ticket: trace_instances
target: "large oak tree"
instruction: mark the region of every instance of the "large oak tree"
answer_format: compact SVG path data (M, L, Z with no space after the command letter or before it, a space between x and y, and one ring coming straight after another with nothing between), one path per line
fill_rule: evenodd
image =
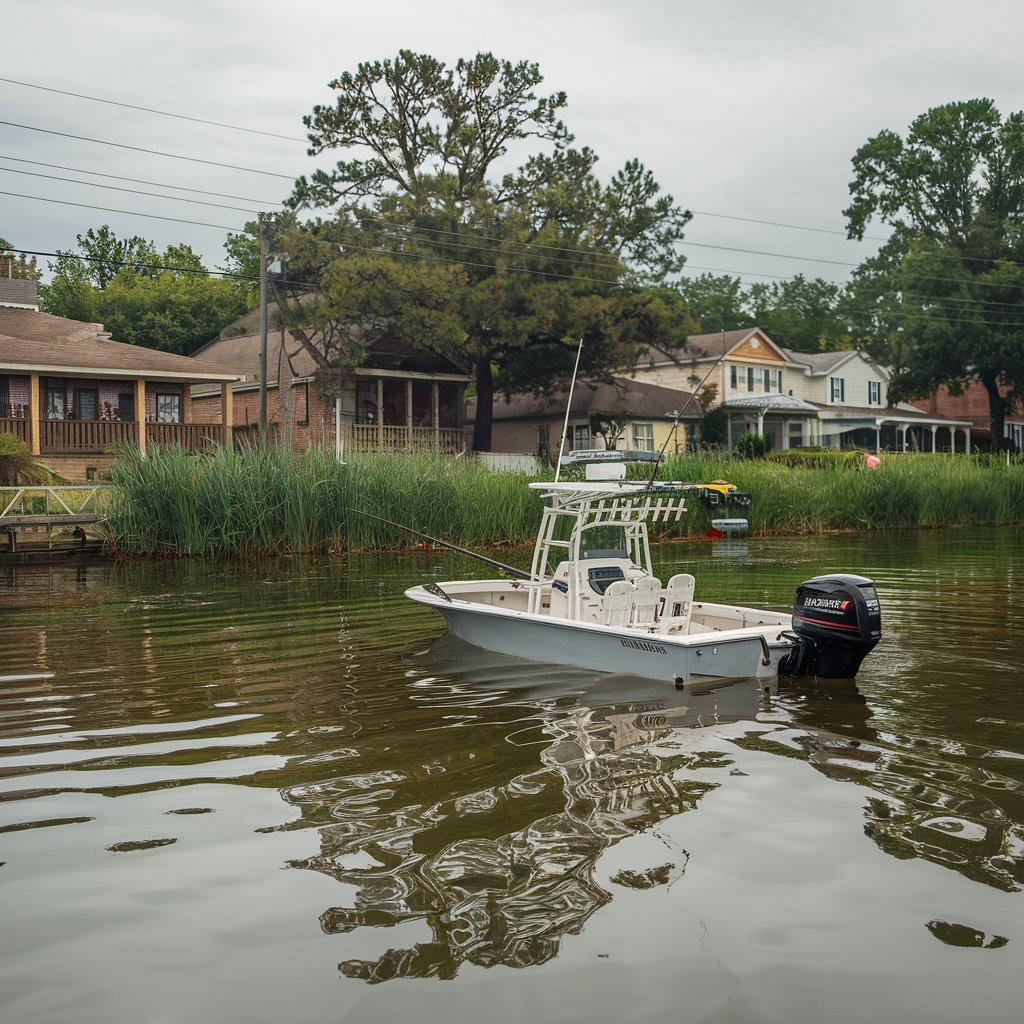
M595 175L596 153L570 147L572 139L559 117L566 103L565 93L539 94L542 77L536 63L503 61L486 52L448 66L434 57L402 50L395 59L363 63L330 84L338 93L335 104L319 106L306 118L312 155L340 149L345 155L331 170L321 170L298 181L292 204L295 208L332 209L348 242L339 245L334 258L367 268L375 261L421 262L434 266L421 282L435 291L431 302L421 288L416 300L437 311L434 326L443 324L442 307L459 320L446 340L433 330L420 343L445 346L474 367L477 402L474 449L490 447L492 399L498 391L551 389L570 372L578 339L584 337L583 371L597 377L630 362L643 342L677 347L693 327L682 306L644 288L678 270L683 262L675 247L689 218L638 161L630 161L605 184ZM301 278L305 272L283 239L288 276ZM362 291L348 274L346 304L357 307ZM501 171L520 150L538 146L516 169ZM380 309L379 290L367 288L367 311ZM324 238L333 230L326 216L310 229ZM453 304L445 306L450 283L445 274L458 275ZM326 263L312 277L323 279Z
M1006 414L1019 404L1024 387L1024 166L1024 114L1017 112L1003 118L990 99L976 99L934 107L914 120L905 137L886 129L867 141L853 157L852 203L845 212L850 237L861 239L870 221L876 218L892 227L892 236L879 253L855 274L852 291L858 296L854 311L874 347L894 365L892 391L898 397L923 397L944 384L955 394L977 380L988 394L993 442L999 444Z

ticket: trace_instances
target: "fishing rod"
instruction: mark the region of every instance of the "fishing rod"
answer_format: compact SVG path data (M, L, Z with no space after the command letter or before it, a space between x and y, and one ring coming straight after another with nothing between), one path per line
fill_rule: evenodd
M534 579L531 573L510 566L472 551L437 538L407 526L366 511L349 507L349 511L372 518L391 526L405 531L437 545L468 556L519 579L530 580Z
M723 344L723 352L710 368L704 377L691 393L689 398L677 412L666 438L658 453L658 458L654 461L651 475L647 482L647 489L652 487L659 467L668 444L676 430L683 414L690 404L698 394L712 374L723 360L728 350L724 346L724 330L722 334Z

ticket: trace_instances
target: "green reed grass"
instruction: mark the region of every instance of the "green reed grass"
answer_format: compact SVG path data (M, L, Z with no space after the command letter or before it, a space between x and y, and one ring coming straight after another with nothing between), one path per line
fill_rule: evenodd
M274 448L232 452L220 449L194 455L169 447L150 450L147 458L125 449L113 465L109 518L111 544L117 553L251 558L305 552L407 549L418 543L410 534L361 514L368 512L468 548L533 542L543 502L524 473L491 472L469 457L452 459L430 454L353 456L344 466L318 448L297 455ZM1024 466L1018 461L943 455L887 456L876 469L845 461L828 467L782 465L771 461L742 461L705 454L670 456L657 474L660 479L699 483L723 478L755 496L750 509L726 511L749 518L752 533L800 534L844 530L1005 524L1024 522ZM694 501L692 510L679 524L657 525L656 536L703 535L712 516ZM631 475L642 474L643 467L631 467Z

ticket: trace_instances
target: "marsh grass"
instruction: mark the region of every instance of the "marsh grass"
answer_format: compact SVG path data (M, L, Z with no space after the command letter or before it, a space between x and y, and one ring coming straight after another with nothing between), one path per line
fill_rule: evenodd
M109 518L111 543L116 553L254 558L279 554L408 549L419 543L410 534L360 513L371 513L462 546L473 548L531 543L539 524L542 501L525 474L488 471L469 457L452 459L434 455L359 455L343 465L315 447L297 455L275 448L231 452L219 448L195 456L171 447L151 449L148 458L126 449L113 464ZM747 516L753 533L799 534L846 530L1010 524L1024 521L1024 463L943 455L890 456L874 469L843 463L828 468L783 465L765 460L743 461L696 453L670 457L659 471L658 479L697 482L724 479L755 496L751 508L736 513ZM680 522L661 529L659 536L701 535L709 529L709 512L698 506Z

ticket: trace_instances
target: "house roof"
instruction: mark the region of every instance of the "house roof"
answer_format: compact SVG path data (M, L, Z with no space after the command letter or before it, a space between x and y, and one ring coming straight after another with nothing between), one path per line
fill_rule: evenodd
M859 355L866 362L887 378L890 375L888 371L858 349L852 349L824 352L805 353L787 349L783 349L789 359L793 362L803 364L809 367L812 376L820 376L832 372L847 361Z
M672 363L693 363L716 361L751 337L757 335L784 358L789 358L787 351L773 341L762 328L756 326L745 329L687 336L687 349L672 358L662 349L657 346L651 346L651 358L655 364Z
M790 395L776 394L764 394L747 397L737 397L725 400L722 404L727 410L749 410L771 412L798 412L815 414L819 412L820 407L812 403Z
M259 373L259 332L252 330L252 313L247 315L221 332L221 336L196 351L191 358L197 361L228 364L240 367L249 378L256 379ZM388 339L383 339L368 346L360 368L443 376L455 374L470 379L458 366L445 357L412 351L407 347ZM292 379L312 377L318 370L316 361L299 339L289 332L271 328L268 332L267 347L267 384L276 385L283 359L289 360Z
M0 373L41 373L53 376L77 376L209 382L235 381L243 375L231 366L212 362L205 366L198 365L191 358L110 340L102 325L71 320L28 309L0 307Z
M905 403L899 403L895 406L887 407L862 407L817 405L819 415L823 422L867 419L888 422L914 422L946 426L969 427L973 425L970 421L954 419L943 415L926 412Z
M691 393L618 377L610 383L578 381L574 390L569 411L571 417L579 417L597 413L624 412L633 418L643 418L673 420L676 414L692 397ZM509 401L496 396L493 407L493 420L528 420L565 417L569 388L558 389L550 395L514 394ZM700 405L693 402L684 414L683 419L699 419L701 414Z

